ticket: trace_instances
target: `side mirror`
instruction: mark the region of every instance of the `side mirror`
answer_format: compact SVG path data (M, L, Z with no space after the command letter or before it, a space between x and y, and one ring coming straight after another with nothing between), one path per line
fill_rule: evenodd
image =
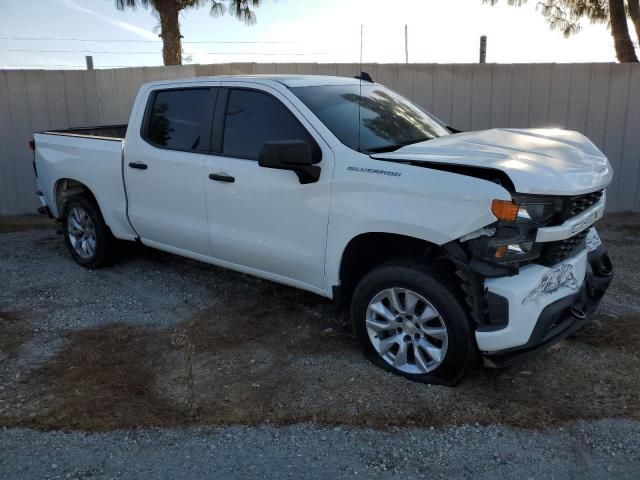
M290 170L296 173L301 184L305 184L317 182L320 177L321 169L319 166L313 165L314 161L310 145L306 142L301 140L285 140L281 141L273 141L264 143L260 152L258 162L260 166L267 168Z

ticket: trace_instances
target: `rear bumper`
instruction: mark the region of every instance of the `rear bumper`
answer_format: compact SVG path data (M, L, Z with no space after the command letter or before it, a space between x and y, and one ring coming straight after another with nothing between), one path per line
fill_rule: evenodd
M46 202L44 195L39 191L37 191L36 194L41 204L41 206L37 208L37 212L40 214L45 215L52 219L54 218L49 207Z
M542 298L534 299L533 302L538 302L539 313L535 319L513 318L514 308L509 307L509 323L530 323L531 331L525 342L518 345L493 350L483 349L481 339L483 332L478 332L476 336L483 355L485 365L491 367L504 367L529 358L559 341L571 335L584 326L598 306L612 279L612 265L604 247L600 245L597 249L589 253L585 251L573 259L553 268L556 270L573 272L584 271L582 283L575 282L563 288L576 287L573 292L563 294L561 289L555 289L555 297L545 304ZM496 334L492 341L484 342L485 346L497 344L496 339L508 340L508 325L504 329L485 333ZM527 313L526 306L519 305L521 313ZM521 304L529 303L530 294ZM584 261L584 270L580 268ZM542 284L548 278L543 277ZM563 265L569 266L563 269ZM506 334L501 336L501 332Z

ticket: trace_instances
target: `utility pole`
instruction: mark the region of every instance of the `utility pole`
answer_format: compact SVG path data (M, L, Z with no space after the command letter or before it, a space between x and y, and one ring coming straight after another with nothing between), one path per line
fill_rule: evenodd
M486 63L487 43L487 37L488 36L484 35L480 37L480 62L478 62L482 64Z
M360 32L360 67L362 70L363 56L363 27L364 27L361 23Z
M87 70L94 70L93 59L93 57L91 56L85 56Z
M408 52L408 26L409 25L405 24L405 63L408 64L409 55Z

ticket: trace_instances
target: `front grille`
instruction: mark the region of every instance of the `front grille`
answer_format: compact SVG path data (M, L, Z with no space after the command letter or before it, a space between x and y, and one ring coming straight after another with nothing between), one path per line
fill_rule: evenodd
M540 252L539 263L547 266L554 265L562 261L575 255L587 246L585 240L589 230L588 228L570 238L558 241L540 244ZM555 216L553 221L548 223L552 225L559 225L579 215L597 203L603 196L605 190L601 190L591 193L569 197L562 197L562 206L560 212Z
M577 234L570 238L558 241L543 244L539 261L542 264L548 266L554 265L564 260L573 256L586 247L585 240L589 229Z
M559 223L561 223L576 216L585 211L597 203L601 198L603 196L604 190L600 190L598 191L577 196L567 197L563 199L562 209L559 215Z

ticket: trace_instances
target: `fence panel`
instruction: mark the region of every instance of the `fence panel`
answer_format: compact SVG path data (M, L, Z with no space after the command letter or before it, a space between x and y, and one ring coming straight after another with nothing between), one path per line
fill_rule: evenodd
M34 131L92 125L127 122L132 104L141 84L152 81L196 76L250 74L312 74L354 76L362 70L369 72L375 80L398 91L457 128L476 130L501 127L524 128L551 126L576 130L585 134L608 156L614 168L615 178L609 190L609 211L640 210L640 65L598 64L407 64L396 64L233 63L227 64L150 67L86 71L0 71L0 215L30 213L36 208L31 153L26 146Z

